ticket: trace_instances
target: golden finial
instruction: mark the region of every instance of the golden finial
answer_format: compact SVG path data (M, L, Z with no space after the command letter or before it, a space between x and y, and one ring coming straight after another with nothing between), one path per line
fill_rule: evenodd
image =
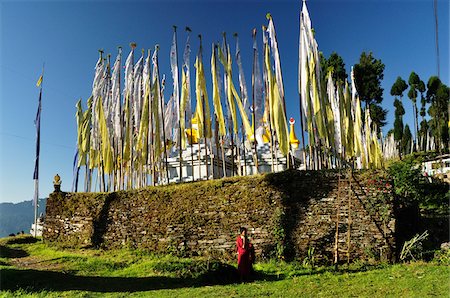
M294 126L295 122L294 118L291 117L289 121L290 127L290 136L289 134L290 145L291 145L293 149L297 149L299 147L299 143L300 143L296 136Z
M53 185L54 183L54 190L55 192L59 192L60 190L61 182L62 182L59 175L57 173L54 178Z
M61 180L59 175L57 173L54 178L54 185L59 185L61 184Z

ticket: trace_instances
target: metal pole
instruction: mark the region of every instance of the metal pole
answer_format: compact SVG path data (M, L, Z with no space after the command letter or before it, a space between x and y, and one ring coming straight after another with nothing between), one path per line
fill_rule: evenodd
M253 47L253 56L252 77L252 107L253 129L253 134L254 138L253 142L254 148L254 155L255 171L257 175L258 173L258 160L257 149L256 130L256 126L255 103L255 76L256 58L257 60L256 53L257 49ZM252 36L254 43L256 39L256 28L254 28L252 32Z
M177 94L178 98L174 100L178 100L178 110L179 116L178 114L179 119L178 123L179 127L179 142L178 140L179 148L179 164L180 170L179 174L180 182L182 182L182 150L181 141L182 137L181 124L181 109L180 111L181 103L181 97L179 93ZM176 32L177 26L173 26L174 30L175 38L175 46L176 60L177 72L178 72L179 67L178 62L178 54L177 37ZM178 80L177 85L180 86L179 81L179 74L177 73L177 78Z

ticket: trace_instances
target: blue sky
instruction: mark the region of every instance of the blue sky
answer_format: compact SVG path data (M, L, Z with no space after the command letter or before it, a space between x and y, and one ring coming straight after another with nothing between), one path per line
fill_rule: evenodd
M255 26L258 30L258 42L261 47L261 25L267 25L266 12L272 13L277 33L286 93L288 117L299 118L297 79L299 16L301 1L193 1L142 1L138 2L102 1L2 1L0 5L1 34L0 61L0 202L18 202L32 199L34 190L32 175L34 167L35 133L34 121L39 90L34 86L45 61L45 70L41 131L40 196L45 197L53 190L52 178L57 172L63 178L62 190L70 190L72 182L72 165L76 139L75 102L81 97L84 103L90 94L95 65L100 47L115 58L118 46L124 46L124 56L128 53L130 42L137 42L137 50L152 48L158 43L160 47L160 72L167 75L169 91L171 84L169 62L169 54L172 35L172 25L177 25L180 59L185 40L184 26L190 26L193 31L191 62L198 48L197 34L203 34L205 65L208 75L211 43L221 40L221 33L225 30L234 52L233 32L239 33L245 74L250 83L252 57L251 31ZM388 124L382 129L386 133L393 125L393 99L388 92L398 75L407 80L411 71L415 71L426 82L431 75L437 74L433 6L433 0L361 1L312 0L307 2L320 50L328 57L333 50L343 57L348 74L351 66L358 62L361 51L370 51L386 65L382 85L385 90L383 105L388 111ZM449 1L438 0L441 80L449 85ZM409 100L405 100L406 122L412 127L412 107ZM209 89L211 85L210 79L207 83Z

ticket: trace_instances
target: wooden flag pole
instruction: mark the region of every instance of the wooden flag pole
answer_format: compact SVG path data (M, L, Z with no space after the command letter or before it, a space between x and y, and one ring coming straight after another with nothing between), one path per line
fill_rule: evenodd
M41 76L38 81L38 86L40 87L37 117L37 122L34 124L37 126L36 149L35 174L34 172L33 178L35 182L34 203L34 237L37 237L37 221L38 217L39 195L39 167L40 145L40 122L42 107L42 99L43 79L44 75L45 63L43 63L42 72Z
M190 115L191 119L191 124L190 143L191 159L192 177L192 181L195 181L194 170L194 164L193 155L194 157L193 148L193 136L192 119L192 115ZM185 113L185 118L186 116L186 111Z
M206 180L209 180L209 160L208 162L209 156L208 152L207 137L207 130L208 128L206 126L206 119L205 102L203 94L202 96L202 100L203 118L203 124L204 122L203 128L203 132L205 149L205 153L206 171ZM201 158L201 154L200 152L200 156Z
M150 163L150 167L151 185L155 187L155 159L154 152L155 154L154 145L153 122L153 112L151 111L151 107L153 107L153 102L154 98L153 98L151 90L152 90L152 78L151 69L149 65L149 85L150 89L149 98L149 126L148 130L149 138L149 148L148 152L149 156L148 158ZM148 53L149 58L151 54L151 50L149 48Z
M164 158L165 168L166 172L167 184L169 183L169 173L168 168L167 149L165 132L164 109L164 103L161 89L160 85L159 92L161 110L162 126L163 136L164 154ZM159 80L159 70L158 55L156 55L156 60L157 67L156 69L158 82ZM158 44L156 50L160 49L159 48L159 45Z
M118 140L116 140L117 142L117 146L116 150L118 151L117 154L119 160L118 161L116 157L116 162L118 162L118 168L119 172L118 177L118 190L124 189L123 188L123 147L122 143L123 137L123 132L122 127L124 126L123 123L122 107L121 96L121 75L122 47L118 46L119 56L119 70L118 75L119 87L118 85L119 91L119 112L120 118L119 116L120 128L120 135Z
M229 126L230 131L231 151L232 171L232 176L236 175L235 174L235 170L234 149L234 131L233 122L232 120ZM224 46L225 44L225 52L227 58L228 56L228 49L226 37L226 32L223 32ZM225 78L226 76L227 80L232 78L228 78L228 76L225 70ZM233 92L230 90L228 90L228 92Z
M242 144L243 154L244 164L244 168L242 168L241 158L240 151L240 147L237 146L238 158L239 163L239 167L238 168L241 176L247 175L246 174L246 163L245 144L245 135L243 125L243 121L241 118L241 124ZM241 99L243 99L243 92L241 84L239 84ZM238 38L238 34L234 32L233 36L237 39Z
M151 125L150 121L151 117L151 83L150 62L150 56L151 52L148 48L147 53L147 65L146 65L149 72L148 77L148 82L144 82L145 86L144 90L144 94L146 93L145 88L146 88L148 83L148 89L149 87L148 97L149 97L147 102L148 106L149 115L148 116L149 123L147 128L145 141L146 141L145 147L146 149L146 156L143 157L144 165L145 171L144 169L146 179L145 184L147 187L148 183L149 168L150 148L150 129ZM151 175L150 178L153 180ZM150 176L151 174L151 169L150 171Z
M254 153L253 158L254 156L255 169L257 175L259 173L258 166L257 144L256 135L256 128L257 124L255 110L255 75L256 60L257 58L256 53L257 49L253 47L253 55L252 76L252 104L253 136L254 138L253 143L254 149ZM252 37L255 44L256 38L256 33L257 31L255 27L252 31Z
M215 125L215 132L214 137L215 141L216 151L214 155L217 156L218 156L219 148L219 129L218 125L219 126L217 118L217 115L214 115ZM219 177L220 170L220 166L217 162L217 165L214 162L214 166L217 166L217 173L217 177ZM213 179L214 177L214 172L213 174Z
M179 134L178 138L179 158L179 165L180 169L179 174L180 181L181 183L183 179L182 170L182 148L181 141L182 137L181 126L181 109L180 111L181 103L181 97L179 93L177 94L178 98L174 100L178 100L178 114L179 112L178 118ZM177 26L173 26L175 37L175 48L176 60L177 72L178 72L179 67L178 60L178 54L177 37L176 32ZM177 73L177 76L178 80L177 85L180 86L179 78L179 74Z
M301 93L299 89L299 101L300 119L300 123L302 139L303 155L304 162L305 166L305 169L309 169L308 168L306 160L306 154L305 139L303 123L303 111L302 104Z

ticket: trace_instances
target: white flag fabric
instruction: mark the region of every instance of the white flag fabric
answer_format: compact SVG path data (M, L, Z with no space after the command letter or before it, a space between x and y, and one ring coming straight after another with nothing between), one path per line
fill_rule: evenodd
M352 104L352 108L354 112L354 126L353 124L354 129L353 133L354 137L354 150L356 157L364 154L365 150L363 147L364 140L363 136L362 113L359 97L357 94L356 87L354 79L353 67L352 66L351 75L351 86Z
M259 60L259 56L257 42L255 37L253 40L254 59L253 63L254 63L253 73L254 87L254 96L255 104L254 102L255 110L254 112L255 116L255 124L254 122L255 127L259 127L262 123L263 113L263 92L264 90L260 65Z
M174 137L172 133L173 132L174 124L173 126L174 120L174 107L175 103L174 101L174 97L171 97L167 104L166 104L164 116L164 120L165 134L166 140L170 140Z
M299 50L299 90L301 98L303 116L303 123L304 127L309 127L309 134L313 133L311 130L312 127L310 123L313 120L306 117L310 116L308 111L316 111L321 108L313 105L317 102L318 90L321 90L320 83L320 64L318 46L317 41L315 40L310 18L305 1L304 0L300 17L300 27ZM316 119L316 123L320 123L321 119ZM312 72L314 72L315 76L312 76ZM312 134L308 137L313 137Z
M335 147L338 153L342 153L341 127L340 112L340 107L339 103L340 103L339 93L336 89L332 78L332 74L330 70L327 77L327 89L328 97L330 102L333 115L334 131L334 135Z
M123 94L124 92L124 97L125 99L128 95L130 101L133 94L133 80L134 74L133 70L134 58L134 49L132 49L129 54L126 60L125 65L125 77L124 75L125 80L124 89Z
M284 87L282 78L281 65L278 47L273 19L270 16L267 31L269 35L271 50L274 59L275 73L276 77L276 81L279 91L280 97L284 105Z
M179 140L179 131L178 124L180 120L180 101L179 78L178 63L177 50L176 35L175 31L173 35L173 40L170 52L170 63L173 82L173 112L174 116L172 122L177 123L174 126L173 141L178 144Z
M247 118L248 118L249 105L248 102L248 95L246 83L242 63L240 50L239 43L239 39L237 35L236 38L236 60L238 67L238 76L241 93L241 98Z
M143 69L143 65L144 59L142 55L137 62L134 67L134 89L133 87L134 94L131 101L133 108L134 129L134 133L137 134L140 126L140 122L141 110L143 102L143 87L142 89L143 81L142 75Z
M111 119L113 128L113 135L116 142L120 142L122 133L121 134L122 129L121 120L121 105L120 86L121 58L122 52L120 49L114 64L113 69L111 80L112 98L112 115Z
M95 150L100 150L99 138L100 140L99 131L99 122L98 113L96 112L99 100L101 100L102 96L105 69L104 68L104 62L102 57L99 58L95 67L95 74L93 84L93 90L92 92L93 102L91 110L92 115L91 119L92 123L91 128L91 148Z
M190 35L188 34L184 51L183 58L183 67L185 71L186 81L187 95L185 111L181 111L183 112L187 115L188 127L192 126L191 125L192 110L191 109L191 93L190 72L190 55L191 51L190 46Z

